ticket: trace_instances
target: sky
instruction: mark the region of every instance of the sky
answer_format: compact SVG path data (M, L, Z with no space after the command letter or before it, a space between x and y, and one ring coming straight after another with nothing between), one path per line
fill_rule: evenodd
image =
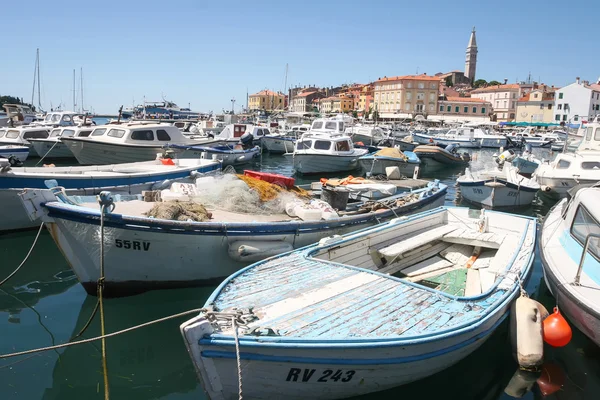
M236 112L245 106L247 90L250 94L266 89L283 91L287 81L287 87L299 85L335 86L345 83L367 83L384 76L445 72L464 69L465 53L472 27L476 26L478 50L477 78L513 82L525 80L530 72L533 80L564 87L578 77L595 82L600 76L596 18L587 18L598 11L597 0L571 0L567 11L565 1L445 1L409 2L387 1L244 1L208 2L204 0L154 1L32 1L25 3L11 1L1 6L3 38L0 47L0 95L14 95L31 102L36 49L40 48L41 102L44 110L62 104L63 109L73 109L73 70L77 70L77 90L79 94L79 70L83 69L84 107L103 114L116 114L119 106L166 99L201 112L230 110L234 98Z

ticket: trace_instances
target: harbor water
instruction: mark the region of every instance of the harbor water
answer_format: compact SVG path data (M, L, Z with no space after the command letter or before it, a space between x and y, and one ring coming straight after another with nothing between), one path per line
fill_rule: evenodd
M65 343L76 336L89 320L98 299L87 295L48 233L43 231L28 261L16 275L0 288L0 354ZM205 399L204 394L182 340L178 327L188 316L154 325L107 339L108 376L112 399ZM101 360L100 341L26 356L0 360L0 399L103 399L103 376ZM455 366L423 380L390 390L361 397L361 399L511 399L503 391L518 367L511 354L507 323L504 323L481 348ZM552 365L553 379L563 385L562 389L546 398L563 399L600 399L600 349L574 328L573 340L564 348L546 348L545 362ZM111 332L187 310L201 307L216 286L198 288L154 291L130 297L105 300L106 331ZM0 235L0 280L12 272L24 258L33 243L36 231ZM535 269L527 288L530 295L551 309L555 304L543 281L539 255L535 262ZM446 201L447 205L465 206L455 185L457 176L465 169L446 169L423 178L440 180L449 186ZM265 155L247 168L292 175L290 157ZM551 200L538 196L532 206L512 212L543 218L553 204ZM475 150L471 169L476 170L492 163L493 150ZM80 337L88 338L101 334L98 314ZM546 399L539 386L535 384L533 391L523 395L524 399ZM536 149L536 156L548 158L554 156L547 151ZM305 183L318 177L309 180L298 178L296 183Z

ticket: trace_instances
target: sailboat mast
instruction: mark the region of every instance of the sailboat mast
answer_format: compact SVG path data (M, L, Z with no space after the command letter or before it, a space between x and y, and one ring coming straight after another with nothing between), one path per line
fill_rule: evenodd
M73 111L75 111L77 106L76 103L76 74L75 69L73 69Z
M38 106L40 113L42 110L41 100L41 96L40 92L41 90L40 71L40 66L39 51L39 47L37 50L36 62L37 70L37 75L38 95Z
M36 83L36 77L38 76L37 71L38 71L39 53L39 49L38 47L36 54L36 61L34 69L33 86L32 91L32 95L31 104L33 107L34 103L34 99Z
M82 67L80 67L80 92L81 90L80 112L83 113L84 109L84 103L83 99L84 91L83 86Z

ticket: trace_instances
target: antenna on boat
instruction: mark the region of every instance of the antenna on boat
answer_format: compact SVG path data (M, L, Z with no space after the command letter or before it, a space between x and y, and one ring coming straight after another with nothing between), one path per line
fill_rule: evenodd
M75 111L77 107L76 100L76 73L74 68L73 71L73 111Z

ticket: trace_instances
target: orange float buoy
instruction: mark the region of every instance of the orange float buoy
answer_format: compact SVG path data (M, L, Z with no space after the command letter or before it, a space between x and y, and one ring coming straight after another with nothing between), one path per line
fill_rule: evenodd
M556 364L552 363L547 363L542 366L542 371L540 376L537 380L537 383L543 396L548 396L556 392L561 389L564 384L565 380L565 376L564 372L560 366Z
M562 347L568 344L572 337L572 331L569 325L558 309L559 308L555 306L553 314L549 315L543 322L543 337L545 342L554 347Z

